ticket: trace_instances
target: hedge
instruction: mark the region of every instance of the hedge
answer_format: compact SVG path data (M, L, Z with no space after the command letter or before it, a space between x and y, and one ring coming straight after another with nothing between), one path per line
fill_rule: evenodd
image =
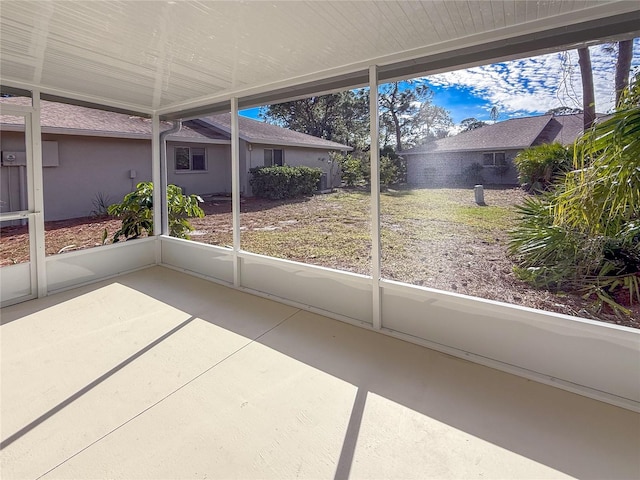
M302 166L286 166L258 167L250 169L251 178L250 182L254 195L260 197L274 200L290 198L301 196L310 195L317 190L318 183L322 175L322 171L317 168L313 168Z

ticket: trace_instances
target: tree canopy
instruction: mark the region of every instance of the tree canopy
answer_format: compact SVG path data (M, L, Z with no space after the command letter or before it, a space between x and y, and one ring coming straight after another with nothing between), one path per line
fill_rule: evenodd
M433 93L423 81L417 80L409 80L402 82L393 82L382 85L379 89L379 104L381 119L381 137L383 146L394 146L398 152L407 147L446 136L453 125L449 112L433 103Z
M266 121L292 130L348 145L358 150L363 150L369 141L368 97L366 89L360 89L319 96L315 96L299 100L266 106L261 108L260 117Z
M369 148L369 124L368 89L359 89L266 106L260 109L260 117L270 123L311 135L351 146L358 151L363 151ZM393 147L396 151L431 140L447 136L450 128L453 124L449 112L433 103L433 94L425 84L417 81L388 83L380 87L379 98L380 118L380 135L382 147Z
M461 131L464 132L474 130L482 127L487 125L487 123L483 121L480 121L473 117L468 118L464 119L460 122Z

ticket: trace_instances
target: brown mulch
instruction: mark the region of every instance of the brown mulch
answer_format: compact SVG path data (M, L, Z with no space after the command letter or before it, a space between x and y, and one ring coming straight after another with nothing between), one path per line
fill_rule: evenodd
M425 239L419 235L419 228L406 233L409 223L400 225L387 222L383 204L382 277L418 285L635 328L640 328L640 305L632 305L632 316L618 316L606 306L598 311L594 307L594 301L575 294L536 289L519 280L513 273L514 262L506 255L507 232L501 232L490 238L480 235L470 235L448 224L443 226L441 235ZM241 234L242 248L248 251L369 275L370 271L369 217L356 207L350 209L346 218L345 211L318 196L291 202L247 198L241 201ZM118 219L86 217L45 223L45 246L47 255L99 246L106 228L109 242L121 223ZM191 221L195 228L191 240L229 247L232 243L231 201L226 198L209 198L203 206L207 217ZM27 226L3 227L0 231L0 266L29 261ZM491 205L514 204L514 191L491 192ZM391 233L400 229L402 242L386 240L385 232ZM310 254L304 244L311 241L319 242L312 252L322 250L322 254ZM331 231L338 223L343 231ZM337 248L342 255L331 255ZM360 240L350 240L355 234ZM291 241L292 236L300 241Z

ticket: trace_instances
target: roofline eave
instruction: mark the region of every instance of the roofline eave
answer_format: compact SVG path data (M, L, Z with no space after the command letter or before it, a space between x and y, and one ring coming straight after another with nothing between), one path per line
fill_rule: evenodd
M402 156L405 155L409 156L413 155L436 154L445 153L480 152L484 151L489 152L499 151L514 150L522 150L530 147L533 145L526 145L522 146L510 146L506 147L502 146L496 146L479 148L459 149L431 150L432 151L412 152L409 151L405 152L401 152L398 154Z
M289 147L296 147L300 148L328 150L339 151L351 151L355 149L349 146L343 145L336 146L324 145L318 145L308 144L293 142L280 142L272 141L261 139L247 139L246 141L254 145L280 146Z
M95 130L75 129L56 127L51 127L43 126L40 131L44 134L49 134L75 136L124 139L145 140L151 140L152 135L148 134L125 132L99 131ZM201 138L170 136L166 140L175 141L180 141L192 143L225 144L229 144L231 141L220 139L210 139L205 137ZM24 126L12 124L0 124L0 131L13 132L24 132Z

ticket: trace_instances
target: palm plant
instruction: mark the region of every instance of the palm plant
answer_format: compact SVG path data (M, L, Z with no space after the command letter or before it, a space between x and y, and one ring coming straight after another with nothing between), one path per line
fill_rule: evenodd
M620 103L617 111L604 121L596 124L577 141L573 170L567 173L563 183L544 197L528 200L519 208L523 220L512 233L509 248L511 253L517 256L519 265L517 271L521 277L536 285L551 288L580 289L587 297L595 294L600 304L606 303L620 311L629 311L614 301L614 295L623 290L627 291L629 304L640 301L640 83L637 75Z

